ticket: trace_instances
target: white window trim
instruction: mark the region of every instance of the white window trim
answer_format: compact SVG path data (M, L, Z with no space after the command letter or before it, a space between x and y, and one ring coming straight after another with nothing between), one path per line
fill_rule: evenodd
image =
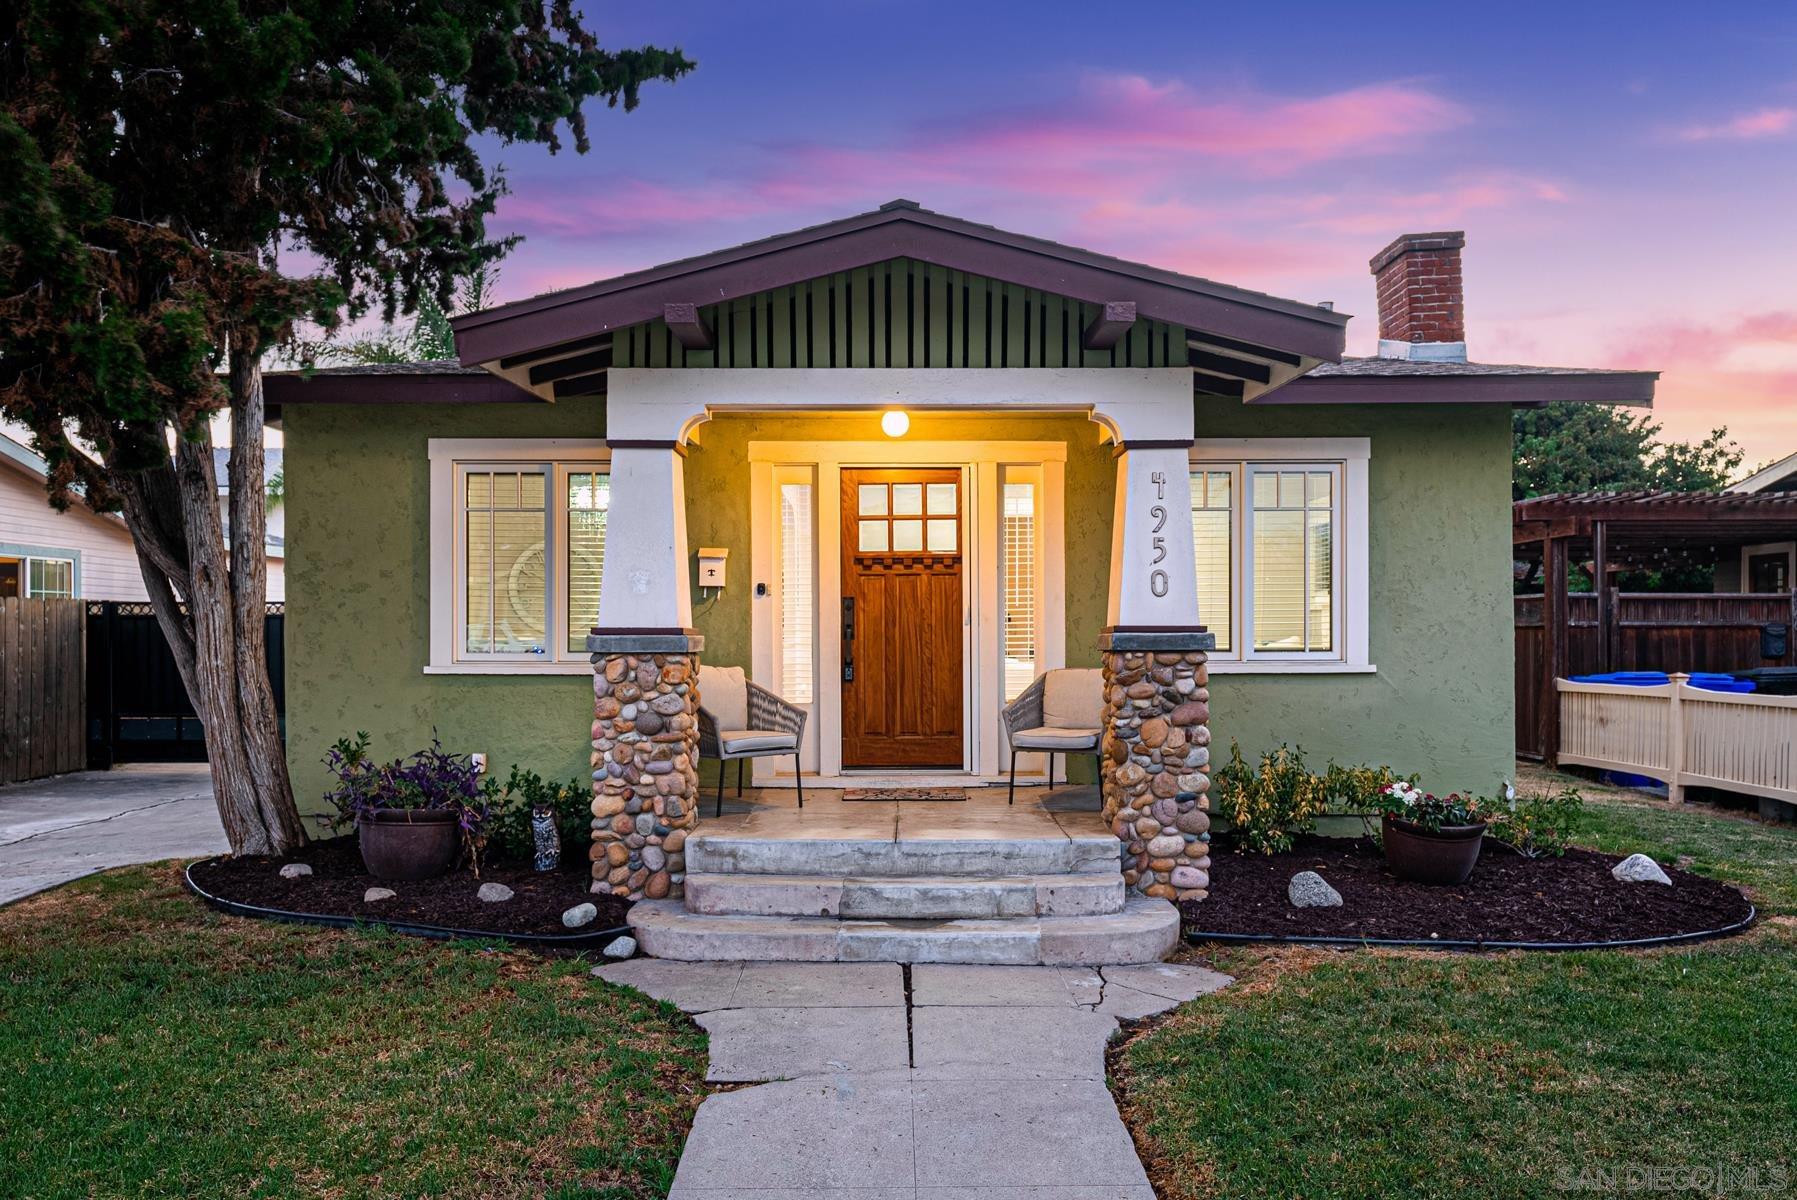
M1204 438L1195 441L1190 457L1192 469L1233 469L1236 499L1232 516L1236 568L1232 574L1232 652L1212 654L1208 665L1211 674L1349 674L1376 673L1369 651L1370 531L1368 484L1371 440L1367 438ZM1333 538L1339 585L1336 592L1337 653L1253 652L1249 640L1248 588L1251 577L1251 550L1247 538L1251 498L1247 489L1248 468L1269 466L1339 466L1342 484L1336 509L1340 526Z
M421 670L428 675L589 675L592 669L587 655L570 656L565 649L559 622L565 609L565 581L559 558L566 544L565 477L570 469L609 470L610 453L602 439L539 438L495 439L431 438L427 444L430 468L430 622L429 659ZM545 554L552 606L546 637L551 652L540 657L525 656L468 661L458 658L458 528L456 480L457 465L535 463L551 468L546 484L550 537Z

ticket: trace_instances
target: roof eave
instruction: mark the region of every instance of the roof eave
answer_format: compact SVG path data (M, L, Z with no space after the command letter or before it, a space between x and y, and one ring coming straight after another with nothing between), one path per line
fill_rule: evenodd
M1142 316L1263 345L1320 361L1339 361L1345 347L1346 314L1128 262L914 208L902 207L875 212L452 319L460 361L472 366L635 325L661 315L666 304L709 305L896 258L910 258L1096 304L1129 300Z
M1479 404L1536 407L1552 403L1581 403L1652 407L1658 372L1604 372L1591 374L1443 375L1419 375L1299 377L1248 402L1263 405L1437 404Z

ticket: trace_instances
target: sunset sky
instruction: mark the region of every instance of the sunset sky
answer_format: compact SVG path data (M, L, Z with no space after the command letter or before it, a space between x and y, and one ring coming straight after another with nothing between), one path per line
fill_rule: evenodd
M526 239L502 269L499 297L513 299L863 210L900 195L945 212L1351 312L1349 353L1370 353L1377 332L1367 258L1399 232L1465 228L1470 356L1479 361L1661 369L1658 410L1669 437L1695 438L1725 423L1754 464L1797 451L1797 6L1789 3L1222 4L900 3L878 0L761 4L597 5L586 11L607 45L679 45L700 67L679 85L650 87L637 113L592 111L592 155L495 147L512 186L495 226Z

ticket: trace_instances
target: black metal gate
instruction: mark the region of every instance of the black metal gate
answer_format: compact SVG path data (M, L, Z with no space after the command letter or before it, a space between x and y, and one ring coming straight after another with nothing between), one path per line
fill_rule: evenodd
M87 655L88 767L101 770L119 763L139 761L206 761L203 726L187 696L174 659L149 604L138 602L90 601L87 605ZM266 660L284 735L284 603L269 603L266 618Z

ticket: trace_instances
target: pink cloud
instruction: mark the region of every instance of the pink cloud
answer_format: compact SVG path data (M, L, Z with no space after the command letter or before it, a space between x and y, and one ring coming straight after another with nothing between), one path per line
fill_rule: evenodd
M1335 232L1367 236L1394 235L1408 228L1459 224L1479 213L1534 204L1561 204L1571 199L1565 186L1554 181L1498 171L1452 177L1444 186L1411 191L1394 191L1348 200L1331 196L1330 203L1313 206L1312 214L1299 224Z
M1784 456L1797 449L1797 310L1777 310L1740 315L1715 322L1656 322L1627 332L1615 340L1607 360L1611 365L1663 371L1656 393L1656 418L1665 423L1667 435L1681 440L1701 437L1720 424L1745 448L1748 463Z
M1749 140L1780 136L1797 128L1797 108L1785 107L1768 107L1738 115L1719 124L1700 124L1688 126L1676 131L1675 138L1685 141L1728 140Z

